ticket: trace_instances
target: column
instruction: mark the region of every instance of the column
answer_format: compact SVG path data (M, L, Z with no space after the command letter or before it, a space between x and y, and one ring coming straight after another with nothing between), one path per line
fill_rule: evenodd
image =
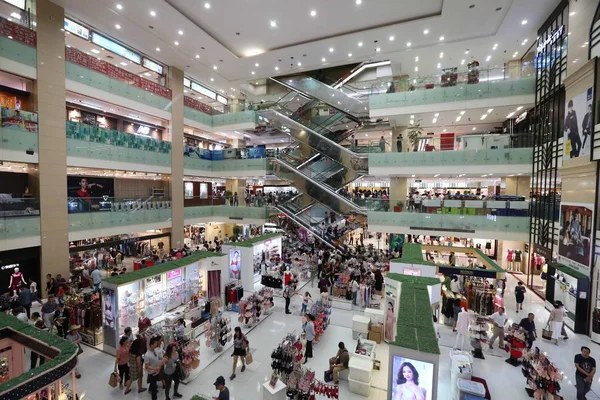
M504 192L503 194L516 196L517 195L523 196L527 199L529 199L530 191L530 177L526 176L516 176L514 177L510 177L502 178L502 180L505 185Z
M65 111L66 102L65 75L65 41L63 27L64 9L48 0L36 0L37 28L37 79L35 85L36 110L38 114L39 138L39 195L41 199L41 216L40 220L41 240L41 279L47 274L62 274L65 278L69 275L68 255L67 171L66 130Z
M238 206L243 207L245 206L246 181L245 179L244 179L226 179L226 190L231 191L232 197L237 193L238 197ZM231 199L231 205L233 205L233 197Z
M390 204L388 211L393 212L393 207L397 205L398 201L401 201L403 205L402 212L407 210L406 198L408 193L408 179L405 177L401 177L397 178L390 178L390 188L389 192Z
M183 230L184 224L184 184L183 186L184 170L183 145L184 137L183 133L184 127L184 102L183 71L173 67L169 67L172 95L172 100L171 117L169 129L171 137L172 145L171 181L172 215L172 226L171 239L172 247L176 248L184 244Z
M408 152L408 134L407 127L402 126L400 127L392 127L392 133L390 141L391 147L391 152L398 152L397 141L399 135L403 136L402 137L402 152Z
M246 148L246 141L242 139L227 139L227 144L231 145L232 147L233 148L238 149L242 149Z

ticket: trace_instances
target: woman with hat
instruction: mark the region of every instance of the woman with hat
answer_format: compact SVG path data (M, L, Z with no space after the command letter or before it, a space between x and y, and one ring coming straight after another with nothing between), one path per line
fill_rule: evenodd
M78 355L82 353L83 351L80 344L82 340L81 336L79 333L80 326L76 324L68 328L68 333L65 338L66 340L70 341L78 346ZM75 371L76 378L80 378L81 376L76 366ZM77 358L77 364L78 362L78 356Z

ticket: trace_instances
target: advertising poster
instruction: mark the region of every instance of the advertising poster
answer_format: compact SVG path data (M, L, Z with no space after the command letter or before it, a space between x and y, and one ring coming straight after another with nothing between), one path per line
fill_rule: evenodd
M115 323L116 317L115 294L113 290L103 289L102 299L103 309L103 320L104 342L108 345L112 347L116 347L117 343L116 344Z
M393 369L391 377L392 381L392 399L415 399L432 400L433 390L434 364L405 358L400 356L393 356Z
M78 176L67 176L68 194L68 207L69 213L107 210L111 210L112 206L112 199L114 196L114 178Z
M229 275L230 281L239 280L241 277L241 254L240 250L236 249L230 249L229 254Z
M38 133L38 125L37 114L35 113L10 108L2 107L0 110L0 124L2 128L33 132Z
M559 262L560 262L589 276L592 245L591 240L591 236L593 225L593 212L594 204L582 203L561 203L560 227L559 240Z
M400 293L400 287L401 283L390 279L385 279L385 315L384 338L386 342L394 342L397 334L397 329L398 301Z
M593 88L591 87L585 91L571 98L567 97L565 111L564 136L564 151L563 158L567 159L571 159L583 156L589 156L591 147L591 135L593 131L592 105L593 101Z

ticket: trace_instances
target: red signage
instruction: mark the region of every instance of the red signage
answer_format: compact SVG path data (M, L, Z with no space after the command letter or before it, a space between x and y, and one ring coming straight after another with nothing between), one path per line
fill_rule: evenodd
M184 97L184 106L203 112L209 115L217 114L213 108L191 97L185 96Z
M14 40L32 47L36 47L36 32L16 23L11 22L6 19L0 17L0 36L8 37Z
M80 65L86 68L103 74L131 85L168 99L172 98L170 89L132 73L89 55L79 50L67 47L65 52L66 56L66 61Z

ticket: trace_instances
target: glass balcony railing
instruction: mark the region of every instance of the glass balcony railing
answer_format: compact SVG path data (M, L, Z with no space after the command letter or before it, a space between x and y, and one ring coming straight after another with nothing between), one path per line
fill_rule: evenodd
M69 214L79 213L100 212L113 212L117 213L128 212L134 212L148 210L156 210L171 209L171 199L167 197L160 198L152 197L146 199L138 198L121 198L105 196L101 197L68 197L67 201Z
M268 201L268 197L251 195L252 196L240 196L236 198L233 196L214 196L202 197L198 196L192 197L186 197L184 200L184 207L209 206L219 206L242 207L270 207L275 205Z
M247 123L252 124L256 124L256 117L255 112L250 110L210 115L190 107L184 107L184 118L192 120L208 126L213 127Z
M252 219L267 220L271 213L271 209L267 207L238 207L226 205L211 205L207 206L193 206L185 207L184 212L184 219L189 220L203 218L210 218L214 217L223 218L232 218L240 220L245 219Z
M12 197L8 195L0 195L0 240L13 239L40 235L40 204L39 199L28 197Z
M67 152L68 156L123 162L146 164L165 167L171 167L171 143L169 142L127 133L71 121L67 121Z
M37 113L29 112L6 107L0 107L0 159L10 161L25 161L25 159L17 159L15 158L20 152L23 156L27 152L34 154L38 154L38 128Z
M248 159L230 159L214 161L190 157L186 157L184 160L184 169L197 170L212 172L232 172L236 171L238 172L247 171L266 171L268 162L268 158Z
M421 203L416 203L412 200L402 199L403 200L379 198L366 198L345 192L345 195L352 199L352 201L370 211L382 211L411 213L462 215L501 216L522 217L529 218L531 209L529 201L479 200L422 200Z

